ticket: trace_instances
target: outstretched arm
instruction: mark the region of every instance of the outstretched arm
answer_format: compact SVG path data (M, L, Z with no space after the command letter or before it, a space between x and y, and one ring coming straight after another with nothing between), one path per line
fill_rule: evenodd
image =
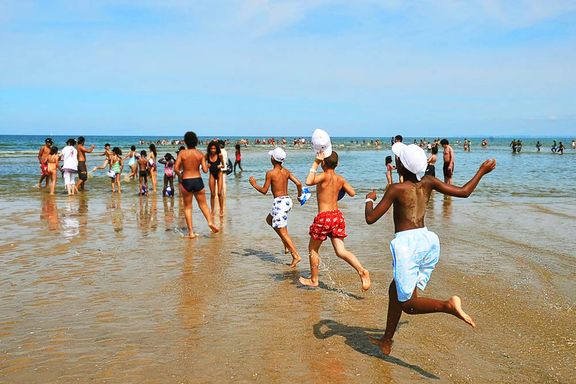
M377 197L377 196L374 190L366 195L365 214L365 219L367 224L372 224L379 220L388 210L391 206L395 199L397 193L397 189L393 183L386 190L384 195L380 201L375 207L373 202Z
M436 178L431 178L432 187L437 191L446 195L457 197L461 197L465 198L469 197L476 187L483 176L488 173L495 169L496 165L496 159L491 159L485 161L480 167L477 172L464 186L460 187L454 185L450 185L443 182Z
M255 179L252 175L249 179L249 183L258 191L263 194L266 194L271 184L271 177L269 172L267 172L265 182L263 186L261 187L257 184Z

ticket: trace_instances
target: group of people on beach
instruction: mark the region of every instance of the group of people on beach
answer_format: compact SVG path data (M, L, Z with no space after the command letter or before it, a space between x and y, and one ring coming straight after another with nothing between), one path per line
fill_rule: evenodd
M425 228L424 219L428 200L434 190L450 196L467 197L473 192L482 177L496 168L495 160L486 160L471 179L462 187L452 185L453 152L446 138L439 142L444 148L444 183L430 173L430 160L420 146L402 144L402 136L398 135L392 147L399 179L399 183L389 183L380 201L376 203L377 196L374 190L366 195L365 218L367 224L373 224L394 205L395 237L390 243L393 265L393 280L390 285L386 330L382 338L370 338L385 355L391 352L392 340L402 313L415 314L442 312L451 314L474 327L476 323L463 311L459 296L453 296L446 300L418 297L418 289L424 289L439 258L439 241L437 235ZM368 290L371 285L370 273L352 252L345 247L346 225L344 216L338 207L338 201L345 195L354 196L356 192L346 179L336 172L339 161L337 152L333 150L327 133L318 129L311 138L315 155L305 180L306 186L315 186L318 211L308 231L310 237L308 248L310 277L301 276L299 280L304 286L319 287L320 246L329 238L337 256L353 267L359 275L362 290ZM206 153L198 150L198 136L189 130L184 136L185 147L180 148L175 158L165 155L163 159L165 165L177 178L184 205L185 218L190 239L196 237L192 224L192 204L195 199L211 231L215 233L220 231L214 223L214 193L209 211L201 173L209 173L210 186L214 185L219 191L223 190L221 176L227 165L221 141L210 141ZM266 194L271 188L273 197L272 207L265 220L280 237L285 249L293 257L289 267L295 268L302 259L287 229L289 212L293 204L288 192L288 181L297 187L299 201L309 197L298 178L284 166L287 153L280 147L275 147L269 154L272 167L266 174L263 186L258 185L254 177L249 177L249 182L259 193ZM49 137L38 155L42 173L39 184L48 177L53 192L58 170L62 170L69 195L81 190L87 178L85 153L91 153L96 146L85 147L84 137L69 139L60 154ZM116 174L121 174L125 160L129 159L130 177L139 177L141 189L146 186L146 179L156 165L157 154L154 144L150 144L150 154L143 150L137 156L135 147L124 157L117 146L110 151L108 144L102 154L105 158L103 164L92 171L109 167L109 172L115 172L112 189L116 180ZM219 194L221 216L224 211L224 196ZM165 181L163 193L174 185ZM76 172L79 176L79 182L74 181Z
M89 173L86 164L86 153L92 153L96 146L85 147L85 138L81 136L77 139L71 138L66 141L66 146L60 151L54 144L52 138L45 138L45 144L39 149L38 158L40 166L40 178L38 182L38 188L44 182L46 187L50 185L50 193L54 195L58 177L58 170L62 173L68 194L73 195L83 190L89 174L93 174L99 170L107 170L107 174L111 181L111 193L122 192L122 176L126 163L129 173L124 177L128 180L138 180L139 184L138 191L139 195L149 195L148 180L152 182L152 191L157 192L158 164L162 164L164 168L162 194L170 197L175 195L174 177L181 177L175 169L179 152L185 150L186 146L180 146L175 157L170 153L166 153L163 157L159 158L155 143L149 143L149 153L145 150L137 151L136 146L132 145L129 152L124 156L120 147L112 147L108 142L104 146L104 151L99 155L104 157L103 164L94 167ZM240 144L236 145L235 160L233 166L225 149L226 142L222 140L215 140L208 141L207 152L203 154L207 163L209 174L209 185L211 193L211 215L214 215L215 201L218 196L221 217L224 213L225 197L225 175L236 171L237 166L242 173L241 153Z

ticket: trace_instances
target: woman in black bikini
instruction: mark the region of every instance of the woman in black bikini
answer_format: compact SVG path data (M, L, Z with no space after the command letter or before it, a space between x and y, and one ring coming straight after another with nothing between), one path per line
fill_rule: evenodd
M224 203L222 187L223 185L223 175L222 171L223 165L223 159L218 141L213 140L209 143L207 148L206 161L209 167L209 185L211 194L210 199L211 214L214 215L215 211L215 201L216 193L218 196L220 212L220 217L222 217L224 213Z
M198 138L194 132L188 131L184 136L184 140L186 144L187 148L178 152L177 158L174 167L174 172L178 175L180 182L180 189L183 197L185 217L189 233L188 238L195 238L197 235L193 232L192 221L192 196L196 198L198 205L204 216L212 232L218 232L219 230L213 223L207 204L205 193L204 184L201 177L200 167L204 173L208 172L208 167L205 156L195 148L198 143Z

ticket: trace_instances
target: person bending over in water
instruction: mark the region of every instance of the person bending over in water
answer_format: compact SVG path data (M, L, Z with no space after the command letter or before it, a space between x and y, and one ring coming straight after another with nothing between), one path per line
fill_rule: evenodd
M343 214L338 208L338 198L341 188L350 196L354 196L355 192L351 185L341 176L335 173L335 169L338 164L338 154L333 150L328 157L324 158L324 153L320 152L315 159L305 182L307 186L317 185L316 189L318 205L318 213L309 229L310 240L309 245L309 258L311 274L310 278L299 277L300 283L307 286L317 287L319 283L319 266L320 262L319 249L323 242L330 236L332 245L337 256L344 260L358 272L362 283L362 290L367 291L371 284L369 271L363 267L355 255L345 248L343 239L348 236L345 232L345 222ZM320 164L324 172L317 176L317 169Z
M218 227L214 225L207 203L206 198L204 184L200 174L200 167L204 173L208 172L208 167L205 156L199 151L196 148L198 141L197 135L193 131L188 131L184 136L184 140L186 144L187 148L179 151L174 167L174 171L178 176L180 183L180 190L183 197L184 205L185 218L189 233L188 238L195 238L197 235L193 232L192 217L192 197L195 197L199 207L205 218L211 231L215 233L219 232Z
M278 147L269 152L273 169L267 171L265 181L262 187L258 186L254 177L252 175L249 179L250 184L258 191L265 195L271 187L274 198L272 211L266 217L267 224L271 226L279 236L284 244L284 248L288 250L292 256L292 262L289 267L294 268L302 260L297 251L291 238L288 233L287 227L288 213L292 207L292 200L288 194L288 180L292 181L297 187L299 201L302 194L302 184L289 170L283 167L283 163L286 157L285 151L282 148Z
M366 195L365 217L367 224L372 224L385 214L393 204L394 208L393 214L395 229L395 237L390 244L393 260L394 278L389 287L389 299L386 328L384 335L380 339L369 337L373 344L378 345L384 355L390 354L394 334L403 311L408 314L421 314L439 312L452 314L475 328L475 322L463 311L460 298L456 295L445 301L428 298L418 297L417 287L423 291L439 258L440 247L438 236L425 227L424 218L428 201L432 190L455 197L468 197L474 190L483 176L493 170L497 164L495 160L487 160L480 167L475 176L462 187L447 184L432 176L425 175L427 160L424 151L416 145L405 145L397 142L391 149L400 159L400 171L404 177L404 183L394 184L387 189L380 202L374 208L375 190Z

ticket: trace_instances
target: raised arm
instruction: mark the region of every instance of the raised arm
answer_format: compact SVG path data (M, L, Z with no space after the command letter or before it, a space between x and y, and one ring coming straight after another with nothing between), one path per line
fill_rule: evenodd
M318 153L310 169L305 182L307 186L311 186L315 185L319 183L324 179L324 175L323 174L317 175L317 170L319 166L322 162L324 158L324 154L321 152L322 153Z
M431 178L432 187L437 191L446 195L457 197L461 197L466 198L470 196L475 189L482 177L486 174L490 172L495 169L496 165L496 159L491 159L485 161L480 167L477 172L464 186L460 187L453 185L447 184L443 182L436 178Z
M255 179L252 175L249 179L249 183L258 191L263 194L266 194L271 184L271 177L270 172L266 172L266 178L263 186L261 187L257 184Z
M365 214L365 219L367 224L372 224L379 220L388 210L392 205L398 192L397 191L398 187L393 184L391 184L386 190L383 197L378 204L374 208L374 201L377 197L377 196L374 190L366 195Z

